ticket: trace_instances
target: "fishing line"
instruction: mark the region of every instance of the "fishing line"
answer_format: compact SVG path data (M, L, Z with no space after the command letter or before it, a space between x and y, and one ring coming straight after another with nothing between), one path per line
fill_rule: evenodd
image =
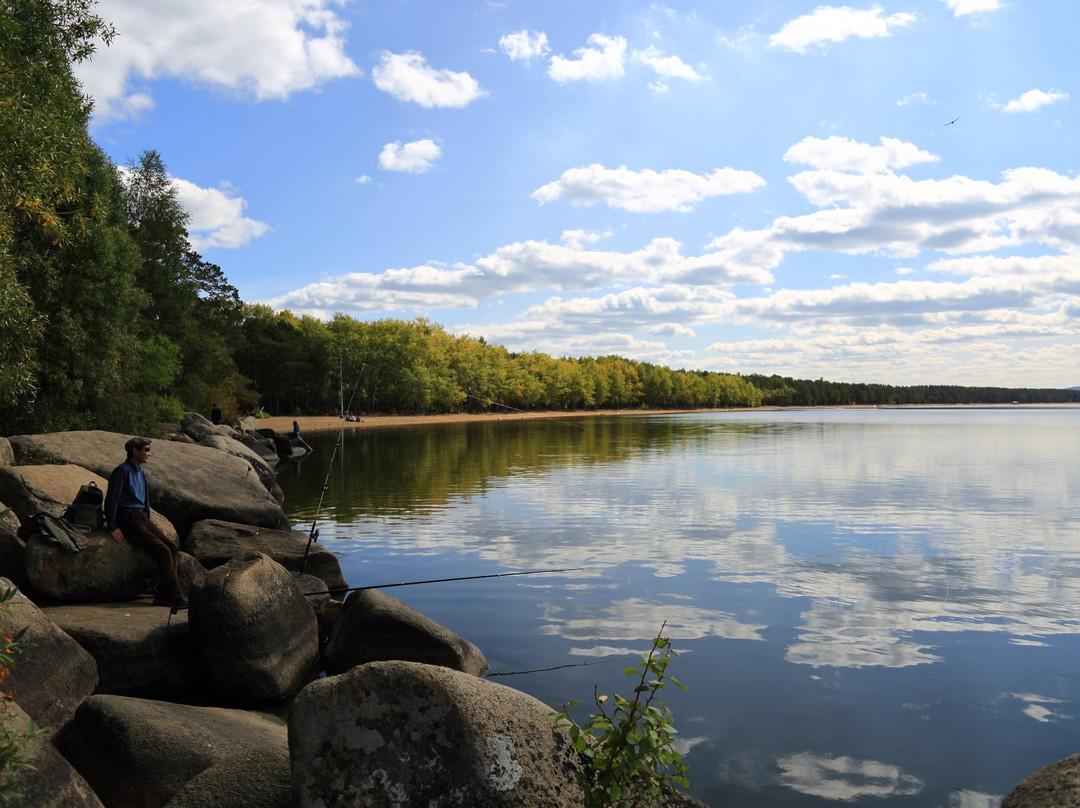
M329 462L318 504L309 533L307 545L300 568L300 574L304 573L312 544L318 540L319 532L316 527L320 516L325 496L329 486L330 477L337 452L343 445L343 439L346 422L344 418ZM350 413L353 400L358 389L361 376L358 373L349 400L349 406L345 411ZM362 371L366 363L361 363L360 370Z
M487 673L485 676L489 678L520 675L561 670L570 668L590 666L637 660L637 657L619 657L618 658L565 664L545 668L517 671Z
M403 582L343 588L337 588L305 593L305 596L336 595L349 592L364 591L379 589L440 583L498 578L567 572L587 572L589 568L561 568L497 573Z
M492 407L496 407L525 415L533 415L534 420L548 420L558 422L565 426L577 428L583 431L595 431L591 428L583 424L573 423L568 423L566 419L575 417L576 413L568 412L567 415L559 417L553 416L534 415L535 411L526 410L499 403L493 400L471 394L471 391L467 391L465 397L480 401Z

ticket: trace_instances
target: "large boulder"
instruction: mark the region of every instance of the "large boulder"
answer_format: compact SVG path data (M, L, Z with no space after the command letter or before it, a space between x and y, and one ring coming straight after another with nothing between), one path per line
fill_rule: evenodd
M319 650L318 622L314 612L288 571L264 554L254 553L244 555L210 571L203 582L192 587L189 593L189 620L193 638L210 680L222 696L240 700L275 700L290 696L302 687L313 673Z
M178 790L203 771L240 752L272 746L281 749L287 745L287 728L258 714L240 710L192 706L112 695L94 695L81 706L69 730L59 742L60 751L82 775L109 808L157 808L166 804Z
M204 447L169 441L154 441L152 459L145 467L151 505L166 516L183 536L197 520L212 518L287 530L290 526L279 504L260 482L250 464L238 458ZM43 454L56 460L81 466L105 477L125 458L124 445L130 436L102 431L77 431L73 432L15 436L10 438L17 455Z
M442 667L409 662L375 662L355 668L348 673L315 681L299 694L290 711L289 734L294 790L302 807L393 806L400 808L439 808L443 806L536 807L581 806L582 796L574 776L578 759L565 733L550 718L551 709L531 696L501 685Z
M96 660L98 676L97 693L165 699L179 699L192 693L208 691L209 687L192 640L186 611L172 615L168 609L155 605L147 598L136 602L53 606L42 608L43 614L88 652Z
M1074 754L1040 769L1029 775L1008 794L1002 803L1001 808L1080 808L1080 754Z
M0 576L10 580L21 589L26 588L27 583L24 566L25 558L25 543L18 535L18 531L21 525L20 521L13 511L0 500Z
M258 434L272 443L276 451L279 456L287 456L291 455L291 441L289 436L268 428L261 428L257 430Z
M17 795L10 804L35 808L103 808L103 804L86 781L55 748L46 735L40 735L28 743L26 750L33 768L21 769L14 777L11 787L12 793ZM3 707L7 714L4 720L7 729L24 736L30 726L30 717L16 704L9 704Z
M261 436L253 432L244 432L239 439L243 445L257 454L269 463L276 462L279 458L277 454L275 446L272 440Z
M9 631L12 635L25 628L24 644L14 652L16 664L10 675L9 683L21 708L39 725L57 731L66 725L82 702L95 691L98 681L97 667L93 657L53 623L23 593L17 593L0 611L0 632ZM0 589L10 588L10 582L0 578Z
M247 447L241 441L214 434L208 436L197 442L202 446L219 450L248 462L258 476L261 483L275 498L279 502L284 501L284 495L277 481L276 475L269 463L257 453Z
M346 600L324 653L324 662L328 674L341 673L364 663L389 660L403 660L443 666L480 677L488 670L488 662L476 646L399 601L377 590L354 591Z
M149 555L129 542L117 543L105 530L86 533L83 549L76 553L70 553L63 548L34 535L27 540L25 554L24 569L28 587L35 595L49 601L66 603L123 601L133 599L150 590L156 577L156 568Z
M28 540L22 551L23 565L20 581L37 594L50 600L66 602L128 600L147 590L147 581L157 573L148 555L128 544L117 545L104 530L87 533L86 546L82 552L71 554L50 543L33 539ZM60 517L83 485L93 482L104 491L107 484L105 478L78 465L39 465L0 467L0 498L9 503L23 522L38 511ZM176 541L177 535L174 526L158 512L151 515L165 534ZM12 559L19 549L8 542L0 545L7 548Z
M174 794L164 808L295 808L297 802L292 790L290 759L287 746L279 744L235 753L203 771Z
M290 571L299 572L302 566L305 573L321 579L329 590L345 590L348 585L343 576L337 557L318 543L312 543L309 551L307 535L301 531L275 530L217 520L203 520L194 525L181 546L183 550L196 558L207 568L213 568L245 553L262 552Z
M239 437L239 433L230 426L223 424L216 425L199 413L187 412L177 426L181 433L190 437L194 442L198 443L209 436L214 435L235 439Z

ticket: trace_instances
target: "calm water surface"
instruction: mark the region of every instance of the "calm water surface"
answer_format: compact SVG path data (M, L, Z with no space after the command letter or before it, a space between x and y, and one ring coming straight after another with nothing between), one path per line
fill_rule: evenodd
M1030 771L1080 749L1080 408L810 410L522 421L373 431L349 424L331 465L338 433L305 436L317 451L304 465L280 470L287 514L307 531L324 496L318 523L324 545L338 554L351 586L545 568L586 567L588 571L387 589L394 596L479 645L497 675L567 665L559 670L495 677L553 706L574 699L590 705L594 688L628 693L627 656L643 652L664 621L679 655L672 668L690 691L667 690L690 772L691 793L713 807L850 805L991 808Z

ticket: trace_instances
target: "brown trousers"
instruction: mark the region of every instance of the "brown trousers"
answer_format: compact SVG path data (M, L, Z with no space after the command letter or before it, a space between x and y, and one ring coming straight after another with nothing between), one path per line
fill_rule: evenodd
M158 572L158 586L155 597L171 602L182 594L178 574L179 546L173 541L140 510L119 509L117 513L117 524L127 541L148 553L155 564Z

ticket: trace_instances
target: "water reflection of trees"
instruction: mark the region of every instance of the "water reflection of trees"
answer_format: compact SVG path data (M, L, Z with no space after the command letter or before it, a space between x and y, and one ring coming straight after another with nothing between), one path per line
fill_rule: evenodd
M767 424L740 422L713 422L676 416L619 416L567 419L511 420L417 427L365 429L359 426L346 427L327 480L327 473L339 433L324 433L305 436L316 452L301 467L280 468L279 479L286 495L285 510L298 521L314 513L325 480L324 513L343 523L367 516L410 514L483 493L511 475L539 475L561 468L615 464L697 443L703 446L718 437L735 440L768 429Z

